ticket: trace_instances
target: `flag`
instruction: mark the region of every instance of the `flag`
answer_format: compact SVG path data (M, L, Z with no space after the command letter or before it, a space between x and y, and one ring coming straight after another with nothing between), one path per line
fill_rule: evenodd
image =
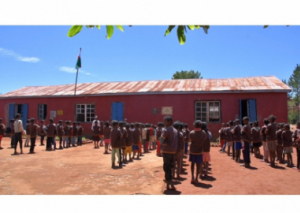
M76 65L76 69L81 68L81 61L80 52L79 54Z

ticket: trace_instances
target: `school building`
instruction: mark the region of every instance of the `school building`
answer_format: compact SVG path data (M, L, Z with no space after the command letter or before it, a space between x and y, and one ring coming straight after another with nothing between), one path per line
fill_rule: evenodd
M74 94L75 84L50 86L29 86L4 94L0 96L0 115L7 126L16 113L21 113L24 125L27 119L33 117L37 120L53 118L56 124L59 120L81 121L85 135L91 135L91 122L96 114L99 120L126 120L130 123L137 122L157 124L166 115L172 115L174 121L179 120L188 124L191 130L195 119L207 122L209 129L212 133L214 138L218 138L218 131L222 123L245 116L249 116L251 121L259 120L261 126L263 119L272 114L277 115L277 122L287 122L287 92L292 90L275 76L219 79L197 79L117 82L87 83L81 83L77 85L76 97Z

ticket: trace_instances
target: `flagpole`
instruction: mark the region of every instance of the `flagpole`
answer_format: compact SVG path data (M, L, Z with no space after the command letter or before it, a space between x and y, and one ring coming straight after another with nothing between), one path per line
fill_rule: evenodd
M76 96L77 82L78 77L79 67L77 67L77 71L76 76L75 86L74 97ZM81 47L80 50L79 55L80 57L81 51Z

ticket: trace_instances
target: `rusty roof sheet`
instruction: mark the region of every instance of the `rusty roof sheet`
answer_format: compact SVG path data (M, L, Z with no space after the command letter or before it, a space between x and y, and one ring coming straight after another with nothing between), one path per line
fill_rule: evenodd
M79 83L77 86L77 90L76 94L79 96L94 95L123 95L142 94L189 93L217 93L224 92L222 93L243 92L289 92L291 89L275 76L262 76L260 77L234 78L220 79L193 79L171 80L136 81L128 82L112 82L90 83ZM74 84L70 84L68 85L44 86L29 86L1 95L0 98L19 97L29 97L52 96L52 97L59 96L70 96L74 95Z

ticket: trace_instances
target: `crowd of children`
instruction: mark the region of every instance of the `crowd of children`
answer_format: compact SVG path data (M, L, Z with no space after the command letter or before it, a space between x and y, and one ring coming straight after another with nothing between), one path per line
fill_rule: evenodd
M264 124L260 129L258 121L251 123L248 117L243 117L243 127L240 123L239 118L234 121L230 121L226 124L222 123L222 127L219 131L219 136L221 144L221 152L226 152L226 146L228 157L232 152L232 157L236 162L240 163L241 149L244 162L242 165L249 169L250 165L250 153L253 153L254 157L260 159L265 162L270 164L271 168L276 166L275 161L278 161L280 165L285 163L285 156L287 156L287 167L294 167L292 156L294 146L297 153L297 168L300 172L300 122L297 123L297 128L294 133L291 130L289 124L279 123L275 123L276 119L275 115L271 115L267 118L263 120ZM263 147L263 155L261 154L260 147Z
M73 122L73 126L71 121L65 121L65 125L63 125L63 121L61 119L57 125L54 123L53 119L49 119L47 126L44 120L40 120L40 124L35 123L35 118L28 119L26 123L25 129L23 129L23 125L20 119L21 118L20 114L16 114L15 119L10 119L11 133L11 148L14 148L14 154L19 154L17 150L19 142L20 154L24 154L23 153L23 144L22 135L26 136L24 147L30 147L29 154L35 154L34 149L36 145L36 139L39 134L40 138L40 145L44 147L44 140L46 136L46 151L54 151L58 149L62 149L71 147L82 146L82 137L83 129L80 122ZM1 140L4 135L6 128L4 124L3 125L2 120L0 117L0 146L2 150ZM56 147L56 140L57 136L59 140L59 148Z
M207 176L209 170L208 165L211 160L210 151L210 143L212 139L212 135L208 130L207 124L197 119L194 123L194 130L190 131L188 125L179 121L173 122L172 116L166 116L163 122L159 122L157 126L152 124L144 124L136 122L131 124L121 121L104 122L95 119L92 124L92 139L94 143L94 148L98 150L101 146L105 146L104 154L111 154L111 167L116 168L116 154L118 167L122 167L127 162L131 162L150 150L156 150L156 155L163 158L163 167L165 174L165 181L167 184L167 190L176 190L172 180L176 178L180 181L183 170L183 159L189 148L189 160L191 163L191 183L194 184L198 183L200 178ZM287 155L287 166L293 167L293 162L292 155L294 146L297 152L297 167L300 172L300 122L297 123L297 130L293 133L290 129L289 124L275 123L276 117L272 115L267 119L264 119L264 124L260 129L258 121L251 123L248 117L243 117L243 125L241 125L239 119L223 124L219 132L219 137L221 144L221 152L226 152L226 146L228 157L232 153L232 158L239 163L241 159L241 151L244 163L243 166L250 169L250 153L275 167L275 160L284 163ZM25 147L29 147L30 141L30 153L34 153L34 148L37 135L40 135L40 145L44 145L43 141L47 136L46 145L46 151L57 150L55 139L57 136L59 140L59 149L81 146L83 129L79 122L64 121L60 120L58 124L54 124L53 119L49 119L47 126L42 120L39 124L35 123L35 118L28 119L25 130L24 129L18 113L15 118L11 122L11 147L15 149L15 154L18 154L17 149L18 143L20 143L20 152L23 153L22 139L22 135L26 134ZM2 149L1 144L1 140L4 134L6 128L0 117L0 149ZM260 148L263 147L263 156Z

